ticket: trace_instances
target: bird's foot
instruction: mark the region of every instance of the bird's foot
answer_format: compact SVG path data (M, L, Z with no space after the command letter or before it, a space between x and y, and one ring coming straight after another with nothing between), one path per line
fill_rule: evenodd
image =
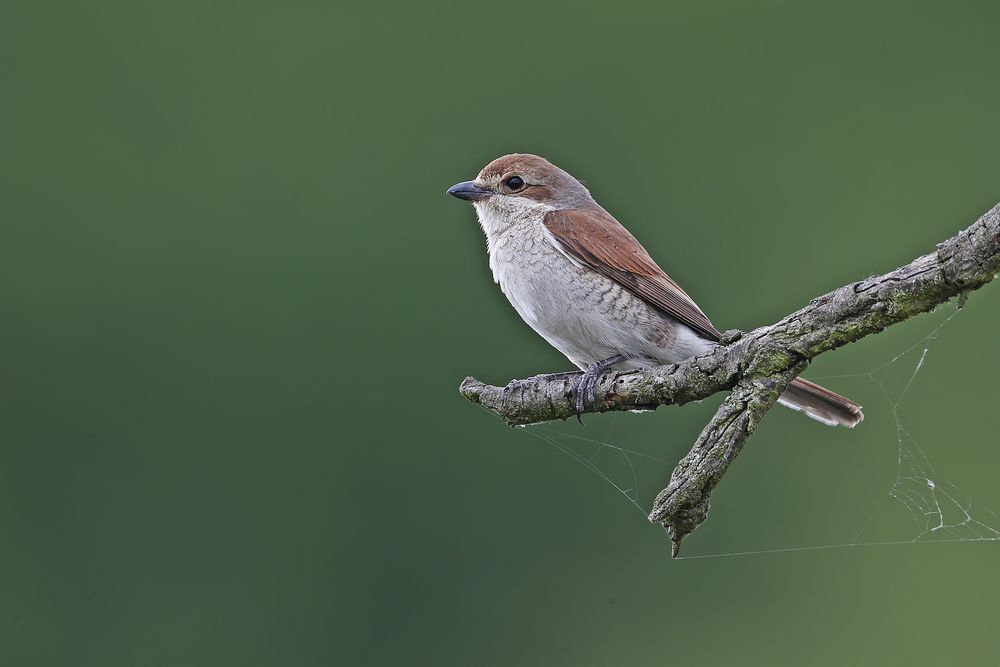
M601 373L609 367L628 358L624 355L619 354L607 359L590 364L577 383L571 394L578 420L582 423L582 414L585 410L588 403L592 406L596 401L596 386Z
M581 416L585 409L587 403L593 404L596 400L596 385L598 377L603 369L599 364L595 363L590 365L583 374L573 390L573 396L575 403L575 409L578 420L582 423Z

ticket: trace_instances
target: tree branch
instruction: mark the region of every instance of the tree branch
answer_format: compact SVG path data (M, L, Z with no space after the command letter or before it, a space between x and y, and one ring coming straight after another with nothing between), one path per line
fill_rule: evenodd
M808 305L777 322L746 333L728 331L719 345L707 355L647 370L604 373L598 382L596 404L587 406L586 412L648 409L699 400L723 390L733 390L688 453L675 468L668 486L657 496L649 519L666 527L677 555L682 539L707 518L711 492L786 385L816 356L880 331L893 324L931 310L955 296L969 293L994 279L1000 269L1000 203L967 229L937 246L937 250L891 272L845 286L812 300ZM484 405L511 426L566 419L577 415L570 394L580 373L560 373L513 381L504 387L491 386L469 376L459 390L470 401Z

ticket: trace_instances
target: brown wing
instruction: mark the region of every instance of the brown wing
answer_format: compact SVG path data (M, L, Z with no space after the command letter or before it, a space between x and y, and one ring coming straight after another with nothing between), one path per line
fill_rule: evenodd
M601 208L551 211L544 217L544 224L564 252L580 263L614 280L634 294L664 313L680 321L708 339L719 340L721 334L695 303L654 261L638 241L612 216Z

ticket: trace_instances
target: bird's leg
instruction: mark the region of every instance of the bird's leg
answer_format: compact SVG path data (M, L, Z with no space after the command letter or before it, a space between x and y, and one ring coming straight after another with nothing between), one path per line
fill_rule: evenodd
M586 402L593 404L596 400L596 383L601 373L609 367L626 360L629 356L622 354L617 354L606 359L590 364L575 388L573 393L578 420L582 423L581 415L584 411Z

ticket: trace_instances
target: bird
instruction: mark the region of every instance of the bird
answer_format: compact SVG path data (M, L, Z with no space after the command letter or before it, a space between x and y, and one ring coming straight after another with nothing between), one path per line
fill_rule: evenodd
M584 372L573 391L577 417L595 401L598 376L607 370L645 369L711 353L723 336L694 301L658 264L634 236L593 198L589 190L575 177L542 157L524 152L501 156L488 163L474 180L455 184L446 193L472 203L486 237L490 271L496 283L525 323ZM777 401L826 425L853 427L863 421L862 405L807 380L798 377L791 381Z

